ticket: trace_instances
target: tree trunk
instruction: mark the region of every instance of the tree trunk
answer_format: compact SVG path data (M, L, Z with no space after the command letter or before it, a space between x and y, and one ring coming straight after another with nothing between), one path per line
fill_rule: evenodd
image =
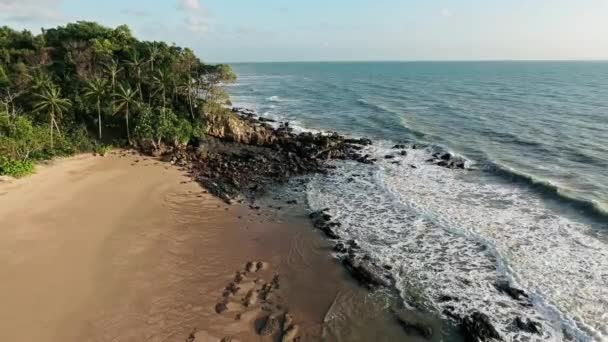
M102 138L102 126L101 117L100 104L100 100L98 96L97 101L98 118L99 136L100 141Z
M191 117L193 120L193 122L195 118L193 109L192 98L191 92L189 91L188 95L189 105L190 109Z
M130 146L131 144L130 134L129 123L129 107L127 103L126 110L126 117L125 115L126 121L127 132L128 142Z
M51 145L51 149L54 149L53 131L53 115L55 115L51 113L50 117L50 129Z

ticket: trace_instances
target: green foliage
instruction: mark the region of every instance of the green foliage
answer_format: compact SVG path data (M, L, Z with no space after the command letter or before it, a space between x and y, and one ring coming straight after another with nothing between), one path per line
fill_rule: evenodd
M35 168L34 163L30 160L13 160L3 156L0 156L0 175L6 175L18 178L25 176L34 172Z
M99 145L95 145L93 149L93 153L98 154L96 155L104 156L111 151L112 147L111 145L103 144L97 144Z
M208 129L222 117L229 99L221 85L233 82L237 78L228 65L205 65L190 49L159 42L138 41L126 25L110 28L92 22L81 21L44 30L39 35L0 26L0 111L7 113L0 114L0 155L12 161L38 160L85 151L97 151L104 146L104 140L139 146L149 145L158 151L163 145L176 146L188 144L193 138L200 140ZM135 124L132 140L129 124Z

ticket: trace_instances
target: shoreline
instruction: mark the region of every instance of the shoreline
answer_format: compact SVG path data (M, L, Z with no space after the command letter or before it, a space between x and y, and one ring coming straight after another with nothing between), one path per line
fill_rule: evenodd
M332 244L313 228L302 198L293 203L294 193L261 197L256 206L236 203L230 206L206 192L184 172L166 163L125 150L116 150L103 157L84 155L54 161L30 177L0 184L0 241L2 263L8 266L0 268L0 298L4 304L0 312L0 338L13 341L231 341L271 341L283 334L281 326L268 335L260 335L268 316L277 314L282 321L287 312L293 319L299 341L337 340L362 341L381 335L380 341L389 341L403 336L403 329L384 308L387 299L380 294L373 295L356 283L332 255ZM264 287L273 283L278 274L276 286L271 287L268 297L244 305L249 290L265 292ZM258 272L246 272L248 262L261 262L264 268ZM242 289L227 295L233 284ZM236 272L241 272L242 280L236 284ZM227 304L225 309L217 311L220 303Z

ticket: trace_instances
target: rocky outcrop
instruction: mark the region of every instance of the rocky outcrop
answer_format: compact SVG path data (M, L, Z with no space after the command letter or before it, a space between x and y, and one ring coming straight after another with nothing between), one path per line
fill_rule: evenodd
M328 134L315 134L308 132L296 134L287 122L273 127L268 124L269 120L260 120L251 110L235 109L230 113L208 117L207 136L201 140L196 148L174 150L167 154L169 160L174 164L190 168L193 177L211 193L230 204L239 195L252 196L263 191L269 184L284 182L294 176L313 173L326 173L330 166L325 162L332 159L353 160L370 165L374 160L360 152L365 145L371 144L370 139L348 139L336 133Z
M461 320L460 327L465 342L501 341L502 339L500 335L492 324L488 316L479 312L475 312Z
M363 256L352 253L345 257L342 261L343 264L349 273L362 285L372 290L382 287L388 287L391 285L390 274L386 273L386 270L372 262L368 256Z
M311 219L314 226L324 232L327 237L336 240L341 238L333 229L342 225L338 222L331 221L332 216L326 213L328 209L317 211L312 212L309 216Z
M444 167L452 169L466 169L466 162L463 158L455 156L450 153L437 153L439 152L433 154L431 158L427 160L427 163L431 163L441 167Z

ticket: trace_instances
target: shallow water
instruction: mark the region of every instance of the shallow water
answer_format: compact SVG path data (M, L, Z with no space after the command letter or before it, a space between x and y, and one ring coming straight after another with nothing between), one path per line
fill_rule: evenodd
M235 105L251 107L269 117L288 119L302 127L375 137L376 143L367 151L380 161L372 167L341 161L332 175L315 177L308 186L307 195L311 209L328 208L343 224L342 236L358 239L371 254L394 267L403 302L440 313L449 305L462 314L478 310L488 314L503 336L511 340L600 340L608 338L608 232L606 214L608 195L608 63L548 62L486 63L319 63L245 64L233 65L239 77L238 84L228 87ZM425 163L433 151L445 149L468 158L470 171L454 171ZM530 292L534 307L524 307L497 291L493 284L504 278ZM528 317L543 324L543 336L529 336L513 328L514 317ZM401 140L428 144L425 149L407 149L408 155L396 158L398 165L382 157L398 152L390 148ZM443 294L467 300L445 303L438 300Z

